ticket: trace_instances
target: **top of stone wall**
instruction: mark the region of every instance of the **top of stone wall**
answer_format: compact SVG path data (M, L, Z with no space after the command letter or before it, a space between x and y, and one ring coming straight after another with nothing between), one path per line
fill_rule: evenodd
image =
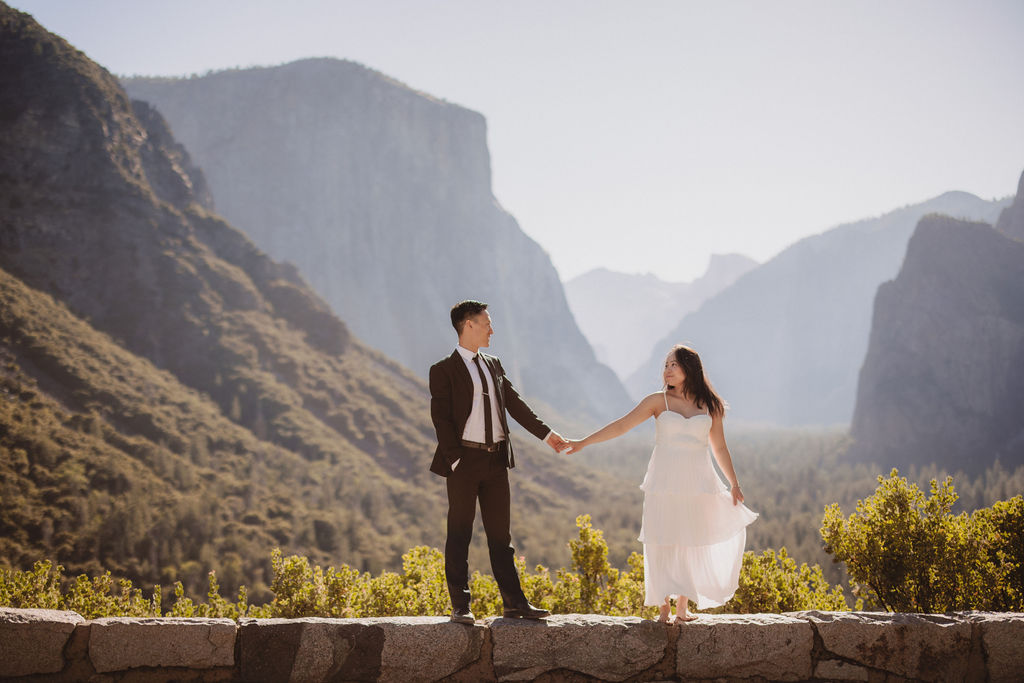
M790 681L810 679L867 681L890 677L932 681L990 680L1009 681L1024 679L1024 613L967 612L939 615L814 611L777 614L701 615L696 622L675 626L637 618L594 615L557 615L537 621L490 618L469 626L451 623L446 617L410 617L363 619L257 619L109 618L87 621L73 612L0 608L0 679L46 673L59 681L143 669L150 677L171 669L176 678L203 678L214 673L219 680L258 681L306 680L429 681L444 680L528 681L545 675L578 676L614 682L636 677L653 680L667 678Z

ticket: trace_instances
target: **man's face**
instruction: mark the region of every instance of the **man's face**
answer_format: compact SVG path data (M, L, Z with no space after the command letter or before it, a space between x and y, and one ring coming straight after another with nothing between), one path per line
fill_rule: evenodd
M475 316L468 318L464 329L464 333L467 341L480 348L485 348L489 346L489 339L494 332L489 312L485 310Z

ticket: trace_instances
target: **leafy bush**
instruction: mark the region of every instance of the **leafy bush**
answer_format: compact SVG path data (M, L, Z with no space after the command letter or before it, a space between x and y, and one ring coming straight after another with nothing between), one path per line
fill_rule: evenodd
M974 609L1021 609L1022 563L1024 556L1024 503L1021 496L972 513L952 514L957 495L950 476L940 484L933 478L929 497L894 469L888 478L878 477L879 486L873 495L857 504L856 512L846 519L836 503L826 508L821 531L828 552L847 566L855 593L870 606L889 610L927 613Z
M849 609L841 586L830 586L823 576L820 566L803 563L798 567L784 546L778 553L769 549L758 555L751 551L745 552L739 579L739 586L734 596L720 611L731 613L775 613L808 610L844 611Z
M987 559L1001 568L1001 589L992 597L990 608L1001 611L1024 611L1024 496L1018 495L1009 500L996 502L992 507L979 509L972 514L971 521L979 530L979 534L988 539L986 550Z
M206 617L225 617L235 619L242 616L259 616L260 612L247 604L245 588L240 589L238 602L233 604L221 597L215 573L210 571L208 602L197 604L185 595L184 588L180 582L175 584L175 602L166 613L162 611L162 587L155 586L149 599L144 598L141 589L134 587L128 579L114 580L109 572L91 578L83 574L65 582L63 567L45 560L36 562L31 570L23 571L0 568L0 605L19 608L42 608L74 611L88 619L104 617L155 617L159 616Z
M48 560L36 562L31 570L23 571L0 568L0 605L17 608L60 609L62 600L61 585L61 575L63 568L59 566L55 569Z
M419 545L403 555L403 573L384 572L375 577L345 565L324 569L300 555L285 556L278 548L271 553L273 601L260 606L249 605L245 586L240 587L237 602L222 598L216 572L208 573L209 588L206 603L197 603L187 596L181 581L174 583L175 600L168 609L162 610L162 588L156 585L149 600L125 578L115 583L108 572L91 580L84 574L66 582L62 567L39 561L31 571L0 570L0 604L17 607L42 607L77 611L88 619L102 616L253 617L356 617L444 615L450 609L441 550ZM531 573L520 556L516 562L527 599L556 613L592 613L653 618L658 608L644 606L643 556L634 552L628 560L629 570L617 570L607 562L608 548L601 530L593 528L589 514L577 517L578 538L569 542L574 567L553 572L538 564ZM772 550L757 560L752 552L746 555L737 599L725 607L739 611L774 611L794 609L846 609L839 586L830 591L818 568L796 567L783 548L777 558ZM472 609L478 617L501 615L502 601L494 578L475 571L471 579Z

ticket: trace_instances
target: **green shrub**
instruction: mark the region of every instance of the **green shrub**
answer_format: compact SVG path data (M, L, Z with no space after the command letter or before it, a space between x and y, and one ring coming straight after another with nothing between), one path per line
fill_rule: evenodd
M249 605L245 585L239 589L237 602L222 598L216 572L209 572L206 602L197 602L188 597L181 581L174 582L174 602L164 610L161 586L155 586L149 601L124 578L115 583L109 572L91 579L83 573L68 583L63 576L63 567L40 561L30 571L0 570L0 604L18 607L43 607L74 610L89 618L102 616L251 617L356 617L445 615L450 608L441 550L419 545L403 554L403 573L385 572L373 577L345 565L324 569L303 556L286 556L277 548L271 554L273 600L261 606ZM589 514L576 518L577 538L569 542L573 566L552 571L539 564L530 572L523 557L515 559L525 594L531 602L557 613L589 613L654 618L658 608L645 606L643 557L634 551L628 560L628 570L611 567L603 531L593 528ZM819 567L798 567L785 550L745 554L738 593L722 610L739 612L784 611L807 609L847 609L841 588L828 586ZM472 609L479 618L501 615L502 601L494 578L478 571L471 576ZM1019 512L1001 511L987 522L1002 529L1019 516Z
M808 610L844 611L849 609L841 586L830 586L823 576L820 566L803 563L798 567L784 546L778 553L770 549L757 556L752 550L744 553L738 588L733 598L721 610L731 613L775 613Z
M957 496L950 476L940 484L932 479L930 497L893 469L888 478L879 477L875 493L857 504L856 512L845 519L837 503L826 508L821 531L828 552L847 566L854 592L872 607L882 607L888 610L927 613L977 609L1019 609L1022 590L1021 581L1023 518L1021 496L972 513L951 514Z
M972 514L971 521L979 529L977 533L987 539L985 551L988 561L997 566L1001 577L1000 588L992 597L990 608L1001 611L1024 611L1024 496L1019 495L1009 500L996 502L992 507L979 509Z
M60 609L62 600L61 579L63 568L58 565L55 569L49 560L36 561L31 570L23 571L8 569L0 567L0 605L19 608Z

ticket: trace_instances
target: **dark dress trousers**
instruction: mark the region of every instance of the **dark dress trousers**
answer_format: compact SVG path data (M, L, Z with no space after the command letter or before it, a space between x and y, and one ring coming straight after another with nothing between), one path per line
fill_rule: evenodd
M544 439L551 430L523 400L506 376L498 358L480 353L480 359L493 380L501 426L506 436L499 449L492 452L462 446L462 435L472 408L473 383L466 364L458 351L430 367L431 415L438 441L430 470L446 479L448 499L447 536L445 548L445 573L453 608L468 608L470 600L468 584L468 552L478 499L487 540L492 571L506 606L519 606L527 603L514 564L515 551L511 544L508 469L514 467L514 455L508 429L507 413L538 439ZM457 461L458 465L453 472L450 465Z

